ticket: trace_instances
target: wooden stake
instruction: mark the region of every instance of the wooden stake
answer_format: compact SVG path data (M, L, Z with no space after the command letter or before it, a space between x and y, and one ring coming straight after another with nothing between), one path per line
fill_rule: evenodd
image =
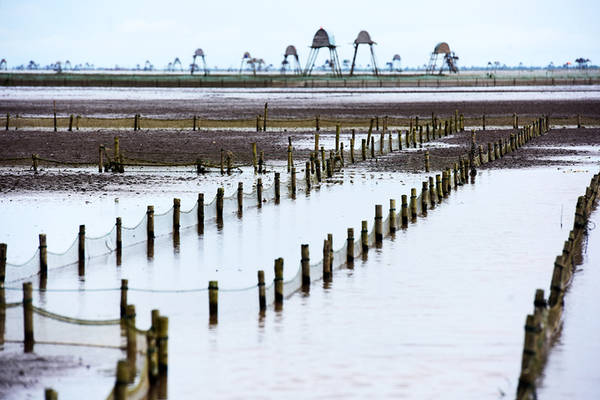
M276 171L274 181L275 196L275 200L276 204L279 204L280 200L280 173Z
M310 167L310 163L308 160L305 164L305 175L306 187L307 191L310 191L311 185Z
M24 340L25 352L28 353L33 351L34 341L33 308L32 299L32 282L24 282L22 288L23 286L23 299L24 321Z
M180 220L181 204L181 200L178 198L174 198L173 201L173 232L179 233L180 227Z
M284 296L283 291L283 272L284 262L283 258L276 258L274 265L274 269L275 275L274 282L275 294L274 298L275 308L280 310L283 305Z
M335 145L335 152L339 152L340 144L340 136L341 126L340 124L336 124L336 128Z
M159 316L157 326L158 326L157 333L158 357L158 363L159 375L166 376L168 369L168 317L164 316Z
M211 324L216 324L218 321L218 281L209 281L208 291L209 303L209 320Z
M407 195L402 195L401 198L401 227L403 228L407 228L408 224L408 208Z
M74 117L72 113L69 118L69 122L68 129L69 132L72 132L73 125L73 121Z
M346 261L350 268L354 261L354 229L352 228L348 228L347 231L347 248Z
M255 142L251 144L252 146L252 160L255 174L257 171L257 145Z
M78 244L78 262L79 276L84 276L85 272L85 225L79 225Z
M149 241L154 239L155 238L154 231L154 208L152 205L148 205L150 206L147 206L147 238Z
M204 196L203 192L198 194L197 207L197 226L198 234L200 235L204 233Z
M376 244L380 245L383 239L382 217L382 205L376 205L375 208L375 238Z
M47 252L46 235L44 234L40 234L39 237L39 251L40 271L40 275L43 277L47 277L48 268L47 259Z
M397 229L396 214L396 200L394 199L390 199L389 220L389 231L390 235L395 233Z
M259 178L257 180L257 207L260 208L262 207L262 188L263 190L262 180L263 179Z
M430 172L430 158L429 151L425 151L425 172Z
M224 188L221 187L217 189L216 200L216 217L217 221L221 221L222 223L223 217L223 210Z
M265 283L264 272L263 270L259 270L257 276L258 274L258 282L259 304L259 310L262 314L263 313L265 312L267 307L266 304L266 296Z
M308 291L310 286L311 281L310 274L310 266L309 245L307 244L301 244L301 258L302 280L302 286L304 291Z
M296 194L296 168L292 168L291 173L291 183L292 197L294 198Z
M330 244L329 240L325 239L323 245L323 280L328 283L331 279L331 269L330 248Z
M127 298L128 292L128 280L126 279L121 279L120 296L120 318L123 319L126 317L127 306L128 302Z
M6 270L7 250L7 244L5 243L0 243L0 289L4 286L6 274Z
M122 252L122 224L121 217L117 217L116 220L116 250L117 266L121 266Z
M114 394L114 400L127 400L127 386L129 383L129 363L125 360L119 360L117 363L116 380L113 392Z
M369 236L368 229L368 222L366 221L361 221L361 240L362 252L365 256L368 252L369 246L368 234Z
M416 188L411 188L410 206L411 220L413 222L415 222L417 218L417 195Z
M319 136L321 136L317 133L315 133L314 140L314 151L318 153L319 149Z
M263 132L264 130L266 133L267 128L268 110L268 103L265 103L264 110L263 128Z

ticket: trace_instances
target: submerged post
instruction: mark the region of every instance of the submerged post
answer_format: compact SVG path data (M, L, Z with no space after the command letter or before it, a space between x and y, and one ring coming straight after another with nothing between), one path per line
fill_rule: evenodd
M361 220L361 239L362 253L367 255L369 247L368 232L368 222L363 220L362 222Z
M276 171L274 179L275 199L276 204L278 204L280 201L280 173Z
M401 227L403 228L407 228L408 224L408 202L407 195L402 195L401 198Z
M116 379L114 389L113 391L114 395L114 400L127 400L127 386L129 383L130 374L129 373L129 363L125 360L120 360L117 362Z
M266 294L265 283L264 272L263 270L259 270L257 274L258 276L258 281L259 303L259 311L262 312L266 311Z
M389 220L389 230L390 234L391 234L395 233L397 229L396 214L396 200L394 199L390 199Z
M262 188L263 190L262 180L263 179L259 178L257 180L257 207L260 208L262 207Z
M330 248L331 244L329 240L328 239L324 239L323 248L323 280L328 283L331 279L331 271L332 261L330 257Z
M121 279L120 296L120 319L124 319L126 315L127 304L128 284L128 280L126 279Z
M157 333L158 357L158 364L159 374L166 377L168 370L168 317L164 316L159 316L157 326L158 326Z
M173 232L175 233L179 233L180 227L180 220L181 200L178 198L174 198L173 201Z
M274 265L274 270L275 274L274 283L275 293L274 300L276 309L280 309L283 305L283 272L284 262L283 258L276 258Z
M216 324L218 321L218 281L209 281L208 289L209 305L209 320L211 324Z
M43 278L47 277L48 264L47 261L47 252L46 235L44 234L39 234L39 258L40 274Z
M416 188L411 188L410 207L411 218L412 222L415 222L417 218L417 193Z
M219 220L222 224L223 216L223 206L224 192L224 188L221 187L217 189L216 202L216 218L219 224Z
M257 146L256 142L252 143L251 142L252 150L252 161L255 174L257 171Z
M204 232L204 196L203 192L198 194L197 207L197 230L199 235L203 234Z
M7 249L7 244L5 243L0 243L0 288L4 287L6 272Z
M301 257L302 279L302 286L305 291L310 287L311 280L310 275L310 266L309 245L307 244L301 244Z
M237 195L237 206L238 216L242 217L243 209L243 182L238 182Z
M78 262L79 276L83 276L85 273L85 225L79 225L78 242Z
M375 239L377 245L381 244L383 237L382 216L382 205L377 204L379 205L375 205Z
M347 250L346 261L349 266L353 264L354 260L354 229L352 228L348 228L347 231Z

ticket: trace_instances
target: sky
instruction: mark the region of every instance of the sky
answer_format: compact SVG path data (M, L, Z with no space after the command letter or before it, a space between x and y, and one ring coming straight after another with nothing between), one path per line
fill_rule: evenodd
M134 67L148 60L158 68L162 68L179 56L184 66L190 65L196 47L204 50L209 67L239 67L243 53L249 51L253 57L262 58L269 64L280 66L287 45L296 45L303 66L308 57L310 43L315 32L322 27L335 37L340 60L352 59L353 50L352 43L360 30L367 30L376 43L375 52L380 66L391 60L395 53L402 57L402 66L419 67L428 62L430 53L438 42L446 41L459 58L459 66L484 65L496 61L511 66L520 65L546 66L551 62L558 66L580 57L589 58L593 64L600 64L600 24L597 20L600 15L600 0L554 0L538 1L514 0L494 1L448 0L442 1L334 0L268 1L138 0L0 0L0 59L5 58L10 68L33 60L42 65L68 60L74 65L88 62L98 67ZM356 62L365 65L369 63L368 46L360 46ZM322 64L326 60L325 50L321 50L317 64Z

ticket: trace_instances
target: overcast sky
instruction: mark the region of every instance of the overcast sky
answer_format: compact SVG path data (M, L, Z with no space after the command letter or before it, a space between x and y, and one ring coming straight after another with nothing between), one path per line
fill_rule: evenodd
M360 30L368 30L377 44L375 50L379 64L383 65L396 54L401 55L403 66L420 66L426 63L433 48L439 41L446 41L460 58L459 66L486 65L488 61L499 61L508 65L547 65L552 61L558 66L579 57L589 58L595 64L600 64L600 0L565 0L529 1L525 0L481 1L458 0L405 2L400 0L339 1L315 0L294 1L154 0L139 1L119 0L78 1L60 0L0 0L0 58L6 58L9 66L25 64L32 60L44 65L69 59L73 64L88 62L105 67L143 65L146 59L161 68L178 57L188 66L197 47L204 49L209 67L239 66L242 54L246 51L270 64L280 66L286 46L292 44L297 47L302 64L306 62L312 37L321 26L336 38L340 60L351 59L353 50L351 44ZM368 64L368 48L360 48L358 62ZM323 49L317 64L326 60Z

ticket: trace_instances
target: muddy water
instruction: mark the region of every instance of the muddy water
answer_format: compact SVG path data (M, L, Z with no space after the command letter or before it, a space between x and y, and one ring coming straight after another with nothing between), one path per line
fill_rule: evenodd
M419 175L386 176L381 180L354 178L354 185L337 186L273 207L249 210L240 221L230 217L222 230L210 229L200 239L193 230L182 235L179 250L174 251L171 237L157 239L154 258L148 262L144 246L126 249L123 265L117 269L111 256L91 262L84 280L79 280L73 267L53 271L45 294L34 293L34 303L63 314L85 318L114 318L118 310L119 292L65 292L53 290L73 288L117 288L121 278L128 278L133 289L201 289L187 293L130 291L129 301L137 306L138 326L147 327L151 308L157 308L170 317L169 398L191 397L209 391L213 398L260 398L278 395L288 398L387 397L499 398L502 394L513 395L518 377L525 315L530 312L535 288L548 288L554 259L572 224L575 202L597 167L586 169L543 168L503 171L486 171L477 176L477 184L465 186L423 220L384 244L382 251L372 251L365 262L357 262L353 270L337 270L331 288L324 289L315 282L308 297L297 294L286 300L283 313L269 311L264 319L258 319L255 283L256 269L265 269L270 281L273 259L284 256L287 280L298 266L300 243L310 243L311 257L319 258L319 247L328 231L334 234L334 248L340 247L348 226L358 227L362 218L372 220L374 203L386 204L390 197L398 198L423 179ZM220 280L220 318L218 327L208 327L206 283L210 279ZM19 300L20 293L8 291L7 301Z
M565 299L564 321L560 337L549 355L541 387L538 391L538 399L587 399L600 398L600 370L595 367L600 355L600 344L597 339L597 334L600 330L600 325L596 316L600 314L600 305L598 301L598 288L600 284L600 249L597 244L600 240L600 212L596 211L590 218L588 243L582 265L580 265Z

